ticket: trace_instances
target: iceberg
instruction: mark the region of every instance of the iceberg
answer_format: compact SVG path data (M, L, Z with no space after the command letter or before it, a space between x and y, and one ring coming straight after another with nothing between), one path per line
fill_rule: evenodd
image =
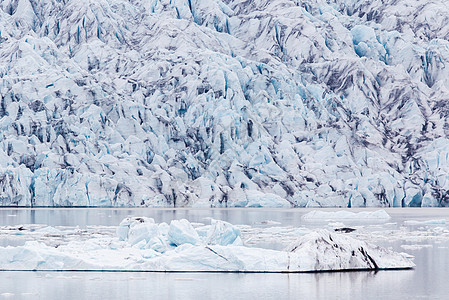
M70 234L70 239L62 243L58 235L59 244L55 245L45 240L27 240L24 245L0 247L0 270L59 270L134 271L168 271L199 272L203 271L226 272L297 272L353 270L405 269L414 267L414 263L405 255L358 240L348 235L329 231L322 229L313 231L300 237L283 250L275 250L242 246L239 230L229 223L213 219L205 237L197 233L205 228L196 228L186 220L173 220L169 226L168 235L157 229L162 225L144 218L127 218L121 222L115 236L86 237ZM49 231L29 231L30 236L42 234ZM154 239L159 238L159 246L164 245L163 249L155 246ZM129 226L128 236L123 235L124 229Z

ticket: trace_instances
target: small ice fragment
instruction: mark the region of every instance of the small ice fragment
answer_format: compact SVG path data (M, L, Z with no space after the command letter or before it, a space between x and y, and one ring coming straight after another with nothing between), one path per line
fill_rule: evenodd
M36 232L51 234L61 234L61 230L55 228L51 226L46 226L48 227L41 228L36 230Z
M419 221L415 220L408 220L404 221L404 224L407 225L442 225L446 224L446 220L444 219L436 219L434 220Z
M206 224L203 223L193 222L189 223L194 227L204 226Z
M16 294L10 293L5 292L5 293L0 294L0 296L5 297L12 297Z
M404 252L401 252L399 253L406 257L412 259L416 258L415 257L414 255Z
M346 227L342 227L344 228L338 228L334 229L334 231L344 233L350 233L356 230L357 229Z
M253 224L257 225L280 225L281 223L276 221L268 220L264 220L266 221L256 222Z
M401 245L401 249L402 248L406 250L420 250L424 248L431 248L434 246L430 244L413 244L411 245Z
M22 293L19 295L24 296L36 296L39 294L35 293L30 293L24 292L26 293Z
M447 229L443 227L437 226L439 227L436 227L432 228L432 231L436 233L443 233L447 231Z
M152 224L154 223L154 219L145 217L128 217L124 219L123 219L119 225L116 230L116 234L119 238L121 240L127 240L130 228L132 226L136 225L140 223Z
M341 222L332 222L328 223L328 226L336 228L343 227L345 227L345 224Z

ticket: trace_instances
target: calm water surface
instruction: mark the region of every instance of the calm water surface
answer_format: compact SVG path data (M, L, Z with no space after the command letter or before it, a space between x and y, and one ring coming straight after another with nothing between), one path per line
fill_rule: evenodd
M0 299L153 299L344 299L449 299L449 242L425 241L433 247L405 251L414 255L417 267L413 270L369 272L344 272L288 274L183 273L61 272L0 272ZM269 220L279 222L284 226L296 226L319 227L324 224L304 223L300 217L311 209L276 210L270 209L82 209L0 209L0 226L26 224L32 223L59 226L117 225L126 216L145 216L154 218L156 222L170 222L170 220L185 218L192 222L205 222L205 218L210 217L227 221L236 224L247 224L252 225ZM395 222L402 227L405 220L415 220L446 219L446 224L441 226L447 228L449 221L449 209L433 209L385 209L393 218L387 222ZM406 243L397 241L390 243L384 241L383 246L388 246L399 252L404 252L400 245ZM372 220L369 224L384 224L385 220Z

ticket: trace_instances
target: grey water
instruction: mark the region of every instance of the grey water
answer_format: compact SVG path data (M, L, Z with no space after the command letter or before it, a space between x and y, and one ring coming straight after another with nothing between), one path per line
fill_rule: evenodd
M425 240L429 247L413 250L405 250L399 247L407 242L385 242L381 245L391 247L396 251L409 253L415 256L416 268L411 270L311 273L283 274L221 273L150 273L98 272L0 272L0 298L21 299L182 299L341 299L448 299L449 291L449 241ZM171 220L185 218L192 222L205 222L205 218L210 217L223 220L236 224L246 224L255 226L266 221L280 222L280 226L292 226L321 227L321 223L305 223L300 217L311 209L115 209L0 209L0 226L27 224L46 224L52 226L67 226L116 225L126 216L145 216L154 218L156 222L167 222ZM404 225L404 221L411 220L422 221L436 219L446 219L445 229L449 220L449 209L431 208L407 209L385 209L393 218L389 220L369 220L366 224L382 226L386 223L412 227L433 225ZM355 212L360 209L350 209ZM359 221L353 221L354 225Z

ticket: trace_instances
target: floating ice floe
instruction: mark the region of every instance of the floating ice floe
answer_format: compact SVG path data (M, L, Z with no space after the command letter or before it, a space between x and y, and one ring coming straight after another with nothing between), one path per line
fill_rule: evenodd
M302 216L303 220L311 221L316 220L377 220L387 220L391 218L389 214L385 210L369 211L364 211L356 213L342 210L338 211L331 212L325 211L314 210Z
M446 224L446 220L444 219L434 219L432 220L419 221L415 220L408 220L404 221L404 224L407 225L442 225Z
M414 263L403 254L394 252L353 238L347 235L331 232L323 229L311 232L299 238L282 251L243 246L240 236L240 230L232 224L212 219L211 225L195 228L186 220L174 220L170 224L162 223L158 224L148 218L127 218L121 222L116 231L117 236L104 236L81 240L73 239L66 243L51 245L36 241L27 241L24 245L15 247L0 247L0 270L90 270L113 271L190 271L194 272L207 271L230 272L293 272L377 269L401 269L415 267Z
M430 244L413 244L411 245L401 245L401 249L402 248L406 250L420 250L424 248L431 248L434 246Z

